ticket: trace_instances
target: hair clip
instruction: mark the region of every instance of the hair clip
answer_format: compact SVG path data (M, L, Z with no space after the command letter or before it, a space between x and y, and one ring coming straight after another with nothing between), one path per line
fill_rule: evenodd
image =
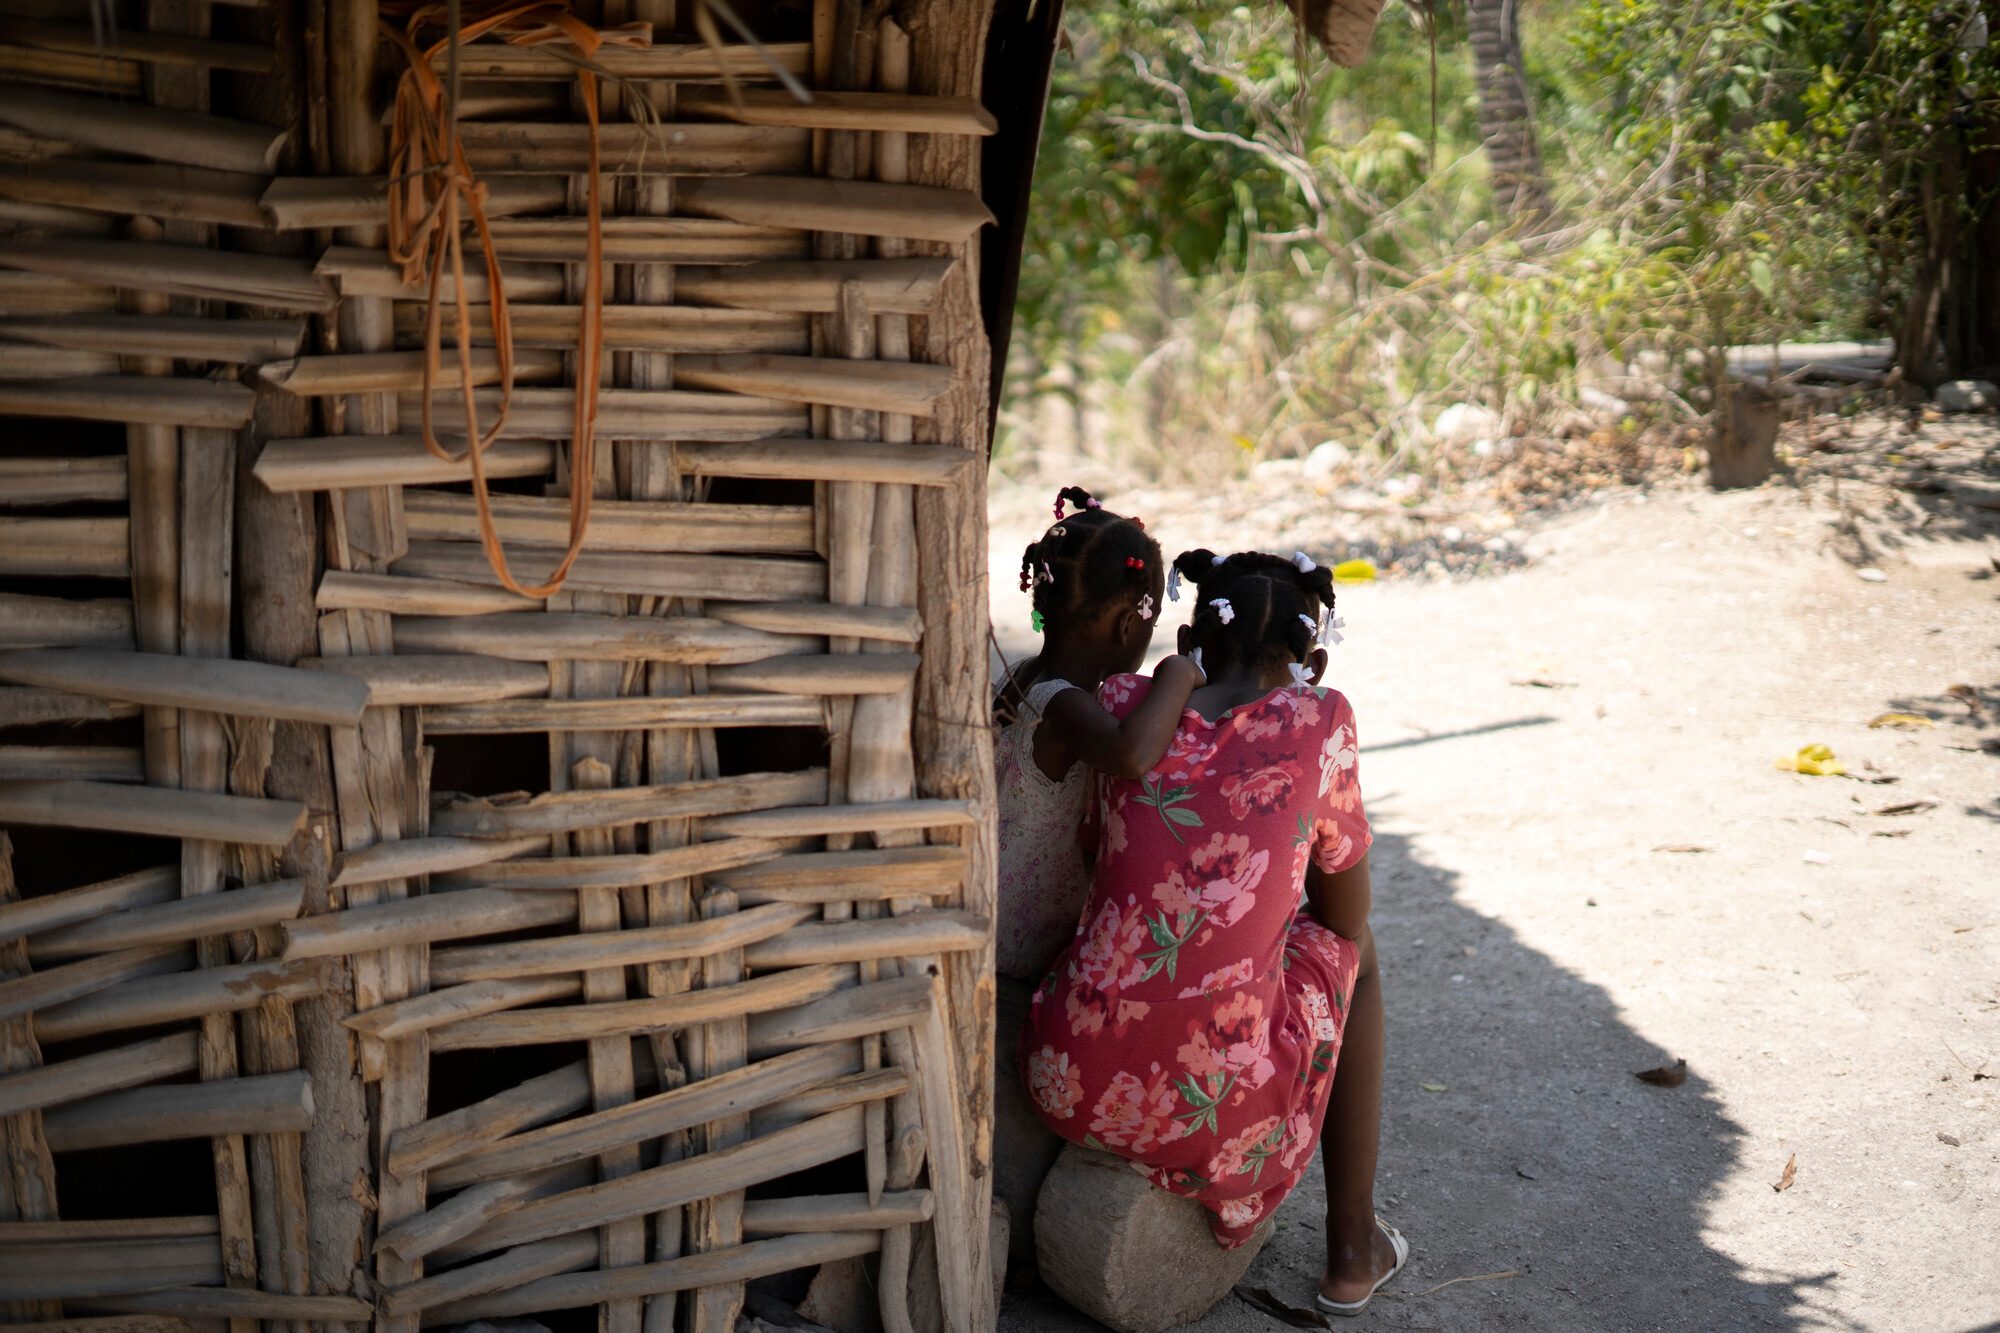
M1065 516L1065 502L1062 495L1059 493L1053 504L1053 513L1055 519L1059 524Z
M1306 626L1310 634L1317 636L1320 628L1319 622L1312 616L1301 612L1298 617Z
M1100 502L1094 498L1088 498L1086 501L1086 507L1093 510L1101 508Z
M1144 571L1146 564L1142 558L1136 557L1127 557L1124 562L1126 568L1130 569Z
M1211 563L1213 567L1218 567L1226 563L1227 557L1222 555L1213 555Z
M1154 600L1149 592L1143 596L1137 608L1137 612L1141 619L1148 621L1153 619L1155 612Z
M1051 568L1046 561L1044 561L1040 578L1041 583L1053 585L1055 581Z
M1298 551L1292 558L1292 562L1300 573L1310 573L1317 569L1316 562L1304 552Z
M1049 538L1056 538L1058 539L1066 537L1067 533L1066 527L1059 523L1051 527L1045 535L1045 540Z
M1039 610L1033 610L1031 614L1031 626L1034 632L1039 633L1044 631L1046 622L1043 613Z
M1217 609L1218 616L1223 626L1233 623L1234 613L1233 607L1227 599L1217 598L1210 601L1209 605Z
M1180 597L1182 574L1177 564L1170 566L1165 589L1167 598L1170 602L1178 603Z
M1024 568L1020 575L1019 582L1019 590L1025 593L1029 591L1032 585L1032 579L1029 571Z
M1310 670L1304 662L1291 662L1289 667L1294 683L1294 689L1302 692L1311 686Z

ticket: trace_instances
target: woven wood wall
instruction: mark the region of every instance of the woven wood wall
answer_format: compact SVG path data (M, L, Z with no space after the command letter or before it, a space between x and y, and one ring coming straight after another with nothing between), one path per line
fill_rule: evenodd
M983 343L976 301L978 74L986 5L913 5L897 20L825 2L806 20L739 7L766 46L700 42L692 0L579 2L593 26L651 25L651 43L602 51L605 346L595 475L570 469L588 141L573 60L552 49L477 43L461 53L463 143L486 192L518 349L512 414L488 457L497 526L520 581L544 579L567 541L571 489L594 490L589 539L560 592L530 599L503 588L482 549L466 465L435 459L418 436L425 293L404 285L383 234L386 112L398 61L365 0L298 5L147 0L105 35L71 19L0 19L0 762L0 993L0 1319L104 1318L110 1328L422 1326L590 1308L610 1331L734 1330L748 1280L832 1263L866 1263L889 1329L991 1326L985 1155L990 1131L991 875L984 730ZM103 1178L154 1161L207 1149L199 1210ZM491 346L487 283L471 253L475 341ZM464 434L456 387L434 395L439 434ZM480 416L494 419L496 359L480 351ZM817 94L805 104L777 83L773 62Z

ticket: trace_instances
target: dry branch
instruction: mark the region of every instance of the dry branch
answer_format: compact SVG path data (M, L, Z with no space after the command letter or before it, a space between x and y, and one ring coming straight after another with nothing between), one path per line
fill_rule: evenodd
M691 695L670 697L643 696L598 700L521 700L427 707L423 721L428 735L614 731L634 729L709 729L727 727L821 727L826 723L825 704L818 698L777 696L721 696Z
M927 314L934 308L953 261L940 258L908 258L766 262L727 267L691 267L676 273L676 299L691 303L761 311L833 314L843 285L858 283L860 299L872 314Z
M320 967L288 962L254 962L138 979L38 1012L33 1019L37 1039L46 1042L68 1041L104 1033L159 1025L255 1008L267 999L299 1000L319 993L323 979Z
M12 1115L74 1101L193 1071L197 1061L195 1033L183 1032L79 1057L68 1061L0 1076L0 1115Z
M252 471L258 480L272 492L322 491L358 487L400 486L469 480L470 462L438 459L415 434L270 441ZM544 476L553 469L555 448L545 441L511 440L496 442L484 456L486 474L495 479ZM458 441L448 438L441 442L456 453L464 453Z
M248 425L254 396L250 389L234 382L111 375L49 381L0 381L0 413L87 420L233 429ZM0 262L7 253L0 248Z
M0 681L49 687L113 700L328 725L357 725L368 702L368 688L360 682L256 662L192 659L163 654L85 649L0 652Z
M116 456L69 458L60 457L0 459L0 503L9 506L55 505L89 501L121 502L127 498L127 469L124 457Z
M952 485L979 464L978 456L967 450L895 443L806 439L769 439L738 443L681 443L676 450L681 463L696 475L782 480L897 483L926 486Z
M685 212L743 223L953 243L965 242L995 218L973 192L932 187L804 177L743 176L714 178L686 183L679 201Z
M728 504L613 500L595 502L584 549L659 552L724 552L807 553L813 549L811 508L803 505ZM501 539L511 548L516 544L563 546L568 540L567 501L553 497L493 496L491 508ZM413 540L478 541L478 514L471 497L417 490L405 496L405 523Z
M603 791L553 792L522 800L461 799L448 802L433 813L433 829L444 833L489 838L566 833L594 827L615 827L654 820L719 816L826 799L826 773L822 768L793 773L754 773L728 778Z
M14 243L0 249L0 266L86 283L314 313L329 313L337 301L331 285L315 274L308 263L283 257L220 252L195 247L122 240L52 240Z
M816 560L639 553L585 553L576 558L565 587L574 592L603 592L635 596L704 597L735 601L798 601L825 596L825 564ZM415 542L395 567L399 573L494 587L496 580L483 552L467 543ZM525 550L516 554L511 564L518 579L538 578L554 565L554 554Z
M42 87L0 84L0 123L80 146L223 171L267 174L274 169L288 136L283 130L213 116L58 92Z
M480 617L399 617L395 630L397 646L421 655L460 653L526 661L660 661L687 664L758 663L775 656L808 652L817 645L811 637L771 634L714 620L679 617L661 619L575 613L512 612Z
M725 94L685 92L677 99L676 114L730 120L746 125L797 127L826 130L950 134L986 136L997 132L997 120L974 98L909 96L905 94L817 90L806 104L782 90L748 89L733 98Z
M545 694L549 685L547 666L490 658L438 656L356 657L301 658L300 667L352 677L369 685L371 703L379 707L466 703Z
M694 388L760 395L775 399L928 417L936 400L952 388L953 372L948 368L917 364L760 354L684 355L675 362L676 382Z
M930 978L921 976L884 981L840 991L792 1009L756 1014L749 1020L749 1045L752 1056L765 1056L811 1044L860 1037L908 1027L923 1020L931 1008Z
M746 947L782 934L812 917L811 909L782 904L734 914L716 920L582 935L435 950L431 959L434 984L446 985L489 979L519 978L702 957L725 949ZM653 882L668 876L636 875L607 884ZM663 858L688 849L673 849L650 856ZM635 860L648 858L605 857L576 859ZM719 845L703 843L693 850Z
M517 893L494 889L470 889L454 893L384 901L288 922L279 929L284 941L282 958L294 961L567 923L575 918L575 902L560 895Z
M754 663L716 667L710 671L710 686L718 691L737 690L806 695L858 695L894 693L907 687L920 662L914 653L855 654L843 653L774 658Z
M30 939L29 956L37 961L76 958L115 950L181 942L273 924L296 917L303 906L304 888L300 880L285 881L133 907L50 929Z
M310 1079L302 1070L192 1084L165 1085L117 1092L56 1108L44 1114L43 1125L53 1151L69 1151L222 1135L300 1133L310 1125L313 1113Z
M147 786L129 787L81 781L0 781L0 822L105 830L282 848L305 820L306 808L295 802L233 796Z

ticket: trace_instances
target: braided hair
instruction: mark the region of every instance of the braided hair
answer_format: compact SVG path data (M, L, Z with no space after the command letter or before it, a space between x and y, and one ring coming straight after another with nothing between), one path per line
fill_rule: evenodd
M1137 518L1123 517L1103 508L1085 489L1073 486L1061 488L1054 506L1056 522L1023 552L1020 589L1031 594L1037 629L1074 628L1092 620L1101 611L1110 607L1122 592L1131 591L1142 597L1151 593L1162 559L1160 547ZM1065 504L1075 506L1075 512L1065 515Z
M1325 567L1299 568L1305 562L1252 551L1223 557L1202 548L1181 554L1173 563L1178 574L1195 587L1197 604L1191 622L1192 637L1204 652L1209 675L1235 667L1256 667L1305 661L1312 651L1321 625L1333 614L1335 598L1331 571Z

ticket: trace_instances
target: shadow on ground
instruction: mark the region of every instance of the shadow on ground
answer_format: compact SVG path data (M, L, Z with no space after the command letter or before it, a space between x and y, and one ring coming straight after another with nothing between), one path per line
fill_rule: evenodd
M1671 1063L1673 1056L1627 1027L1611 997L1522 943L1509 928L1458 902L1458 876L1417 859L1397 825L1395 797L1373 798L1377 938L1387 986L1389 1046L1379 1206L1414 1244L1410 1269L1363 1316L1339 1327L1423 1330L1784 1329L1828 1326L1806 1302L1832 1275L1748 1272L1710 1246L1704 1237L1705 1201L1736 1161L1743 1132L1722 1113L1699 1074L1672 1089L1648 1086L1631 1072ZM1244 1280L1295 1306L1309 1306L1323 1255L1323 1180L1314 1171L1280 1213L1278 1233ZM1100 1327L1019 1274L1012 1276L1000 1326L1004 1333L1071 1333ZM1193 1328L1214 1332L1283 1328L1287 1325L1231 1296Z

